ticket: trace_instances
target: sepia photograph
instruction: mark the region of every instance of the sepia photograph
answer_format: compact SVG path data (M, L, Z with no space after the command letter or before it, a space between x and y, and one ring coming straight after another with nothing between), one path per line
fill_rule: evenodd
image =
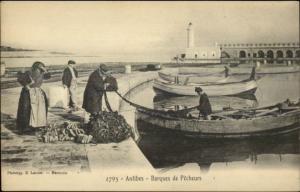
M1 190L6 191L200 191L300 191L300 13L299 1L23 1L1 1Z

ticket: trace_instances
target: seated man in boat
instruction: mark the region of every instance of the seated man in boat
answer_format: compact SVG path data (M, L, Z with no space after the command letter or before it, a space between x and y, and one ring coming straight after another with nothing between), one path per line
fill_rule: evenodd
M210 115L212 112L211 104L210 103L209 99L207 95L202 89L201 87L196 87L195 90L196 93L200 96L198 109L199 111L199 119L201 114L204 118L204 120L209 120L211 119Z

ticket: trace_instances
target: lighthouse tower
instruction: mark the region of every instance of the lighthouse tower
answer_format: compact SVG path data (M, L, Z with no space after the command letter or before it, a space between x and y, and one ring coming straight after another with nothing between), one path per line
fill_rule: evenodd
M190 22L187 29L187 48L193 48L194 46L194 32L193 27L191 22Z

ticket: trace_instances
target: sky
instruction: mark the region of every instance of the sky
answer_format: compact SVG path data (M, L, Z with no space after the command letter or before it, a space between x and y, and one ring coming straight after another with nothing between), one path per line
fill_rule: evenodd
M186 29L189 22L193 22L195 33L195 46L213 46L218 43L295 42L299 42L299 2L295 1L286 2L282 1L266 2L141 2L86 2L80 1L76 2L11 2L1 1L1 44L21 48L37 49L100 55L127 55L128 57L136 55L150 55L154 57L170 57L183 50L186 46Z

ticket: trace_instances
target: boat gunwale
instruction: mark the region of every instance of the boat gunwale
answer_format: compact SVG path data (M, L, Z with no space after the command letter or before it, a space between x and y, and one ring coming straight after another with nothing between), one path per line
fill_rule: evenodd
M210 132L204 131L200 129L196 131L192 129L177 129L176 126L165 127L161 125L166 123L158 124L153 122L151 118L155 118L159 121L159 120L166 121L171 121L180 122L184 122L181 120L188 121L192 121L192 123L198 123L205 122L212 125L207 126L212 126L214 121L219 121L217 122L223 121L222 123L230 122L231 123L236 120L227 119L223 120L203 120L179 118L175 117L175 120L171 119L164 119L160 116L156 117L149 113L142 111L138 111L145 116L138 116L137 120L143 121L154 126L156 130L164 130L170 132L182 134L189 137L208 138L236 138L253 137L271 135L275 135L287 133L300 129L300 120L295 119L300 113L299 109L297 109L297 113L291 114L283 117L286 118L293 118L293 121L289 121L290 123L283 125L279 127L274 127L265 129L249 131L249 129L244 131L238 132L221 132L223 131L215 132ZM260 121L264 121L264 119L269 119L266 121L272 121L271 117L272 118L278 118L273 116L267 115L268 116L259 117L254 119L244 119L242 120L254 121L257 119ZM143 129L151 131L150 129L143 128ZM146 119L150 118L149 120Z
M178 77L182 76L180 77L203 77L218 76L224 75L225 70L222 70L224 71L213 73L208 74L190 73L179 73L179 72L175 74L176 73L167 73L159 71L158 74L160 77L160 74L164 76L169 76L167 77L173 78L178 76Z
M211 138L218 139L230 138L239 139L253 137L254 137L275 136L285 134L299 130L300 130L300 125L299 123L295 123L289 126L282 127L274 129L268 130L259 131L251 132L231 133L213 133L195 132L184 130L174 129L162 127L149 122L147 122L144 120L140 120L138 121L143 121L154 126L155 126L154 130L151 128L152 130L145 128L139 128L143 130L147 130L147 132L154 132L152 131L159 130L164 132L168 132L174 134L179 134L186 137L195 138L204 138L213 139ZM142 135L145 133L141 132L140 134ZM158 134L160 133L155 133Z
M246 120L250 121L256 119L265 119L270 118L287 117L297 115L297 114L300 115L300 108L296 109L293 111L291 111L295 113L291 113L287 115L285 115L285 113L275 116L273 116L269 115L256 117L243 119L231 119L213 120L204 120L193 118L193 119L178 117L173 117L169 115L167 118L161 116L167 116L167 114L160 113L160 115L158 111L156 115L149 114L150 113L151 113L148 109L137 108L137 110L143 113L147 113L148 115L154 116L158 116L162 118L165 118L166 120L170 120L174 119L180 121L185 120L183 121L201 122L206 122L223 121L233 121ZM153 111L152 113L155 113L157 112ZM213 112L211 115L213 116Z
M215 82L209 83L202 83L204 84L199 83L187 84L188 85L175 84L174 82L170 83L164 80L161 80L155 79L154 84L160 84L160 83L164 85L167 85L177 87L187 87L204 86L221 86L235 84L233 85L240 84L255 83L253 82L257 83L256 80L257 79L248 79L250 78L239 81L233 82L229 82L213 83Z

